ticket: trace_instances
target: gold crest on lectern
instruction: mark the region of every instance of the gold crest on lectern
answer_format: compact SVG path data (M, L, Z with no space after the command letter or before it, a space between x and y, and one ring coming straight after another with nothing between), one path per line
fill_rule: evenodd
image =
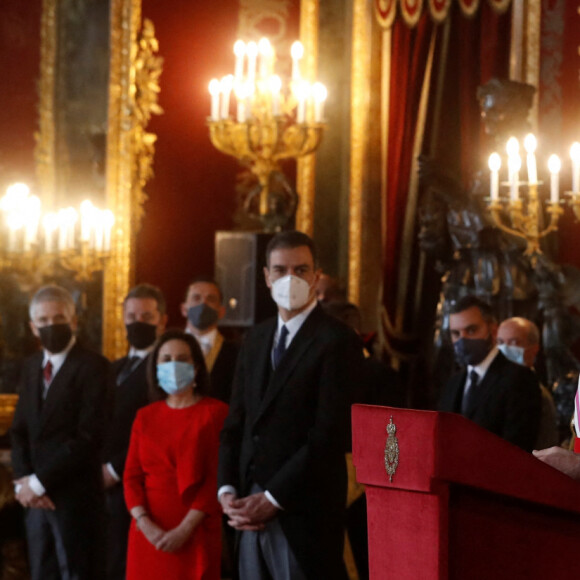
M392 484L392 479L397 469L399 461L399 451L398 440L395 435L397 430L396 426L393 422L393 418L391 415L390 421L386 428L387 433L386 446L385 444L384 457L385 468L389 478L389 480Z

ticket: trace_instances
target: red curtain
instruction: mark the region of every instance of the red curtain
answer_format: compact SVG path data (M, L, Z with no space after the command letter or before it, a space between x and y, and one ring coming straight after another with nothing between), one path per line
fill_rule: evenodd
M435 63L433 69L423 152L460 177L466 187L476 170L482 168L480 150L481 132L476 88L493 77L507 78L509 65L510 11L500 15L496 14L487 3L483 3L473 19L467 19L461 14L457 5L453 4L450 11L451 25L447 55L441 55L442 25L433 24L429 14L424 12L416 28L411 29L399 18L393 25L391 85L389 120L388 192L386 201L387 225L384 276L384 303L393 322L397 304L397 281L401 265L403 224L405 219L419 102L431 37L438 25ZM418 251L415 234L413 238L412 267L406 301L412 302L418 274ZM435 110L435 89L439 74L444 74L444 87L440 110ZM439 130L434 142L434 150L429 150L430 136L436 115L439 123ZM410 324L397 330L415 331ZM425 288L432 295L437 293L437 288Z

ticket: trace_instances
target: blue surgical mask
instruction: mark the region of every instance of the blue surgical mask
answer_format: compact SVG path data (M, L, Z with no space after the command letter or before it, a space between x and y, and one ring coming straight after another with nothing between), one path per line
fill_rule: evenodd
M175 394L192 385L195 375L195 370L193 364L185 362L175 361L170 361L157 364L157 379L161 388L169 395Z
M507 359L511 361L520 365L525 366L524 360L525 348L515 345L501 344L497 347Z

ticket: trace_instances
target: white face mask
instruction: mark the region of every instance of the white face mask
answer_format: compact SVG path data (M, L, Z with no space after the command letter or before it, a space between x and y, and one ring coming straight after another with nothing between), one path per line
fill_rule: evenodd
M524 358L525 348L515 345L500 344L502 345L498 345L498 348L507 359L520 365L525 366Z
M308 304L310 296L310 286L307 281L293 275L287 275L272 282L271 294L273 299L277 305L289 311L299 309Z

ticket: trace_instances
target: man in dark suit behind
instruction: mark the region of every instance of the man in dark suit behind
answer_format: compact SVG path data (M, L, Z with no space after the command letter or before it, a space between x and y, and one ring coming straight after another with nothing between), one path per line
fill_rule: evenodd
M66 290L57 286L45 286L36 293L30 304L30 324L34 335L40 339L43 350L25 361L19 399L11 431L13 467L17 500L26 508L26 525L32 580L73 579L102 579L104 575L104 554L103 487L100 460L112 375L109 362L103 357L80 346L73 335L77 325L74 301Z
M439 406L440 410L460 413L490 431L527 451L532 451L538 434L541 410L541 397L540 388L535 374L527 368L509 361L495 346L498 326L489 305L473 296L466 296L457 302L450 315L449 324L456 360L464 369L449 380L443 391Z
M146 374L148 356L157 337L164 331L167 319L165 299L160 289L149 284L140 284L130 290L124 301L123 310L127 337L130 347L128 355L113 362L113 369L116 379L116 386L114 390L114 412L106 432L102 470L106 490L107 522L107 580L124 580L125 574L130 516L125 503L122 482L123 471L128 450L132 425L137 411L149 403Z
M185 300L181 306L182 314L187 321L185 332L193 335L197 340L202 350L207 368L210 374L210 396L229 404L235 368L239 349L238 344L225 338L218 330L218 323L225 315L221 290L215 280L206 276L198 276L189 285L186 293Z
M313 243L309 237L299 232L282 232L273 238L267 247L265 279L278 306L278 317L264 322L250 330L240 352L229 413L221 437L218 478L218 496L231 525L240 531L239 570L241 580L257 580L268 578L276 580L325 579L340 580L347 577L342 559L346 490L345 449L349 431L349 400L361 375L362 351L358 337L350 328L324 313L316 301L315 289L319 274Z

